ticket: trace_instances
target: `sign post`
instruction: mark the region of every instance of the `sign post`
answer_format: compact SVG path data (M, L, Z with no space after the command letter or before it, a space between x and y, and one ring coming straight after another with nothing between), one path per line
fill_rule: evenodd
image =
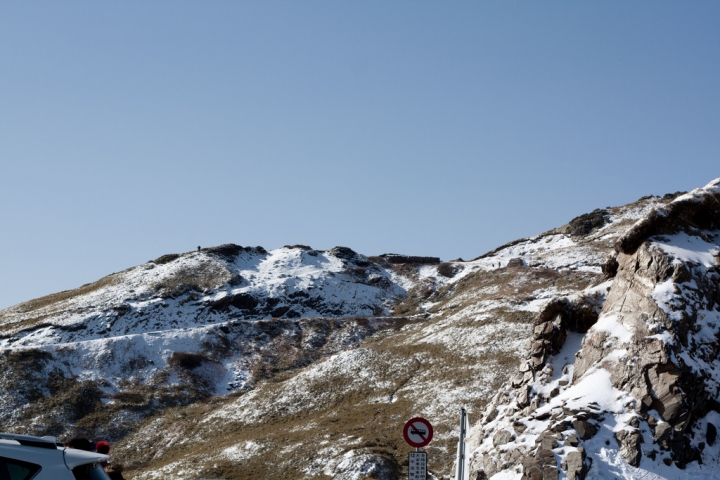
M409 452L408 469L408 480L427 480L427 452L420 452L420 448L429 444L433 436L433 428L429 421L420 417L415 417L408 421L403 428L403 435L406 442L411 446L416 448L416 452Z

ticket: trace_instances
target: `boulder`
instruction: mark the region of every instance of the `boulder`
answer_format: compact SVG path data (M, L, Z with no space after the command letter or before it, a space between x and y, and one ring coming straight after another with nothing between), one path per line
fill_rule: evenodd
M609 216L609 212L604 209L597 209L592 212L581 215L571 220L565 228L565 232L573 236L584 237L600 228L607 223Z
M620 448L621 456L626 460L628 464L634 467L638 467L642 458L642 454L640 445L642 441L642 436L639 431L620 430L614 434Z
M653 439L662 449L667 450L669 449L670 441L672 437L672 427L668 422L663 422L656 425L654 431Z
M579 440L577 436L573 434L568 434L563 443L563 445L568 446L577 447L579 443Z
M217 300L208 303L211 309L219 311L228 311L230 306L234 307L241 310L253 310L258 304L258 300L250 294L244 293L240 293L235 295L228 295Z
M506 444L513 439L513 434L506 430L500 430L496 432L493 438L493 446L497 446Z
M531 387L528 385L524 385L520 390L516 397L517 404L519 408L524 408L528 406L530 402L530 395Z
M686 265L682 262L677 262L673 264L673 268L672 279L674 283L684 283L689 281L692 279L692 275Z
M543 480L543 472L542 467L535 464L535 463L531 463L526 466L524 466L523 470L523 474L520 480Z
M519 368L519 371L522 373L532 372L532 369L528 362L524 362Z
M571 421L566 419L557 422L552 425L550 429L553 432L559 433L565 431L571 427Z
M684 403L684 394L678 385L679 378L682 372L672 363L656 365L649 369L646 375L653 399L652 407L659 412L664 420L674 426L679 425L683 425L688 415L687 409Z
M619 266L616 255L610 255L603 260L601 264L601 269L606 279L610 279L615 277L617 273Z
M515 464L517 464L522 456L523 456L523 453L524 449L522 450L518 448L513 450L510 456L510 460Z
M591 423L586 420L581 419L577 419L572 422L572 425L576 432L579 437L583 440L587 440L593 437L597 431L597 426Z
M546 340L538 340L534 342L533 341L530 352L533 357L540 357L545 355L547 347L550 343Z
M568 480L582 480L586 477L587 469L584 460L584 450L569 452L566 458L567 470L567 476Z
M519 435L523 433L527 428L527 426L523 423L518 421L514 421L516 422L513 422L513 428L515 431L517 435Z
M539 447L534 457L527 457L523 463L523 473L522 480L558 480L558 471L555 456L551 450Z
M510 259L507 265L507 267L511 268L515 267L516 268L527 266L522 258L513 258L511 259Z
M516 373L511 379L510 383L512 388L517 388L523 385L525 377L523 373Z
M554 327L552 322L545 322L534 327L534 335L537 337L549 337L552 335Z
M541 449L550 450L557 447L557 439L553 436L551 432L546 430L539 435L535 442Z
M551 466L547 466L542 469L543 476L543 480L558 480L559 476L559 472L557 467Z
M701 460L701 454L700 449L692 445L691 440L686 436L681 434L673 435L673 438L670 445L670 450L675 464L679 469L684 469L687 464L692 462Z
M485 422L487 423L492 422L496 418L498 414L498 409L491 406L487 409L489 410L486 415L485 418Z

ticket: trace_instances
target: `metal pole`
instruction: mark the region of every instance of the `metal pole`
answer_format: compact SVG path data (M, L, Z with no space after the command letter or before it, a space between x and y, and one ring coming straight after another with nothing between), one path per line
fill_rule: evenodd
M464 407L461 408L460 430L458 446L457 461L457 471L456 480L464 480L465 476L464 468L465 460L465 447L466 423L466 411Z

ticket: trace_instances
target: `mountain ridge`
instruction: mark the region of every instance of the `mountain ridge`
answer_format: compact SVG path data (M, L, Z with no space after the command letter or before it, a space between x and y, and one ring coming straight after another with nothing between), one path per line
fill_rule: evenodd
M672 194L665 197L646 197L626 206L600 209L572 220L565 226L503 245L470 261L441 262L439 258L396 255L365 257L344 246L321 252L299 244L274 250L230 245L164 256L73 290L0 310L0 367L9 373L1 380L0 419L3 429L20 433L104 436L117 442L114 450L117 460L126 463L128 478L192 478L211 476L229 478L397 478L405 472L408 447L399 439L398 430L407 415L423 414L437 425L436 438L429 448L431 474L437 478L450 478L457 430L454 409L466 404L472 415L485 410L495 392L504 387L526 355L525 343L534 339L537 318L563 314L577 325L594 322L607 297L610 278L626 270L614 246L654 211L665 208L682 195ZM556 341L543 360L551 361L570 340Z

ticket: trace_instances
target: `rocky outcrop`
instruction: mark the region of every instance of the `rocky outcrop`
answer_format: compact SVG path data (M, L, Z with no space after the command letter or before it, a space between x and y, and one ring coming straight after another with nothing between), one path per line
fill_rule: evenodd
M485 438L492 438L492 452L477 451L472 460L472 467L479 478L488 478L499 471L521 465L524 479L551 480L559 479L559 468L568 473L568 478L582 478L590 464L582 448L578 448L578 438L588 438L598 429L585 412L565 412L562 408L555 411L539 411L539 407L549 399L558 396L560 389L556 387L539 391L538 385L547 385L556 373L562 376L557 385L569 385L569 372L556 372L548 360L560 352L570 334L584 333L597 321L604 298L603 289L587 291L584 295L558 298L549 302L535 317L532 337L527 346L529 354L510 381L510 389L497 394L484 416ZM535 420L545 421L548 427L536 436L533 449L516 443L518 438L529 433L527 424ZM558 462L552 450L565 447L573 456ZM565 434L571 427L575 430ZM515 434L510 433L509 426ZM571 470L575 476L570 477Z
M440 258L436 257L420 256L412 256L396 254L383 254L377 257L369 257L370 260L379 263L387 262L389 264L409 264L414 265L437 264L441 263Z
M719 412L720 375L715 373L720 367L720 277L718 270L720 230L720 178L705 187L680 196L650 212L617 240L616 254L606 258L601 269L612 284L606 300L597 293L573 299L563 298L550 301L536 317L533 339L527 347L527 358L505 389L495 396L484 417L472 434L477 446L470 467L477 475L489 477L502 470L512 469L526 479L557 478L558 468L566 472L567 477L582 479L600 462L609 461L606 453L600 456L600 449L616 449L623 471L631 472L653 463L682 469L691 464L717 462L717 456L702 453L717 439L716 425L706 420L710 411ZM517 439L496 445L486 440L511 427L518 434ZM568 337L574 332L586 334L573 352ZM535 447L528 448L528 441L534 441Z
M532 340L528 344L529 356L512 379L510 384L515 388L519 388L534 381L536 372L542 369L549 357L558 353L566 341L568 332L574 332L585 333L597 320L604 296L601 292L593 292L585 296L563 297L552 300L535 316ZM526 407L529 402L529 388L523 388L517 395L518 403Z
M720 179L716 179L705 186L678 197L666 205L655 209L639 221L620 238L615 247L617 251L626 254L633 254L645 240L652 236L662 234L673 234L683 231L695 233L720 229Z
M610 215L608 211L604 209L597 209L590 213L584 214L571 220L565 228L567 233L574 236L585 236L595 230L600 228L606 224Z

